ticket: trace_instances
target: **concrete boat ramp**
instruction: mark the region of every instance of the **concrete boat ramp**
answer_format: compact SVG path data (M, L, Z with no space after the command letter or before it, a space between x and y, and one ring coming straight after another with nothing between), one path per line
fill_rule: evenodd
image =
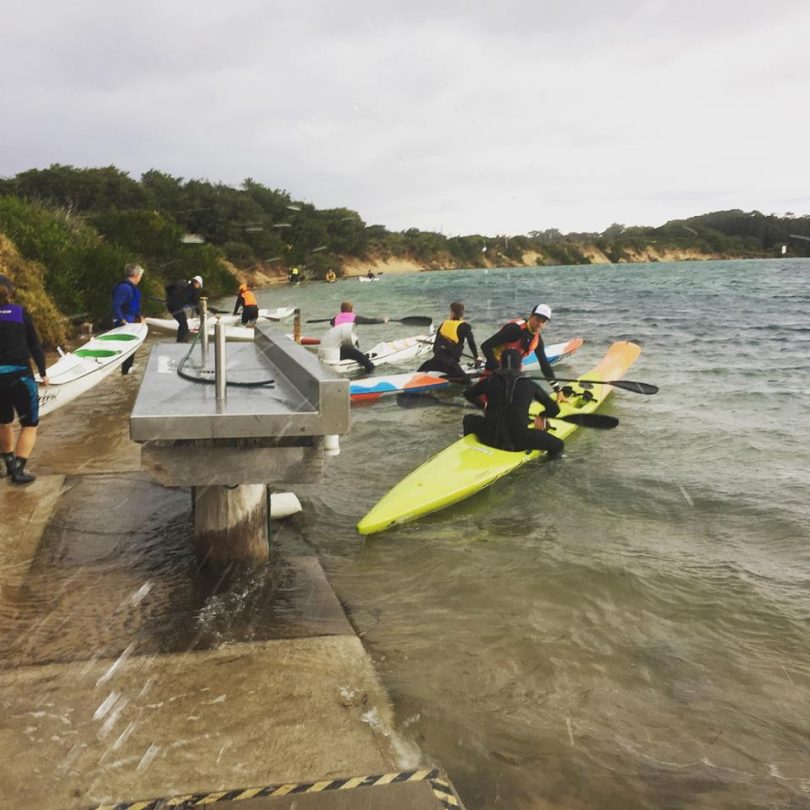
M1 805L56 810L91 808L235 807L298 810L329 808L426 810L463 807L446 774L398 733L392 703L315 557L281 545L263 510L265 547L256 561L249 557L260 545L246 539L238 520L215 525L199 516L202 487L232 493L268 483L276 490L287 479L312 480L329 446L324 436L348 431L347 383L312 362L309 352L263 326L263 339L240 348L239 364L281 381L282 395L272 401L297 403L277 422L273 438L244 435L257 420L240 415L234 437L227 436L227 409L241 410L244 399L227 391L227 405L212 395L212 386L190 383L184 392L174 376L152 377L185 347L155 343L141 389L149 398L134 404L144 366L140 351L136 374L105 381L91 403L77 401L43 422L32 465L39 479L23 489L0 480L0 701ZM234 470L235 446L262 454L281 453L265 483L248 472L230 482L198 463L199 480L171 480L189 465L172 461L173 452L212 459L222 447L227 460L215 469ZM188 435L177 440L160 434L160 419L135 426L138 418L173 399L176 419L163 421L187 432L195 417L187 398L197 395L209 436ZM245 591L262 620L247 627L230 624L227 600ZM235 527L238 540L224 543L228 554L215 553L217 536ZM143 470L140 447L128 438L130 412L149 472Z

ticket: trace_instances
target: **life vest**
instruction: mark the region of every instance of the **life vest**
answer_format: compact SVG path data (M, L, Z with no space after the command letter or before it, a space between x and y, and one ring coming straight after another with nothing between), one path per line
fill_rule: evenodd
M341 312L335 316L334 322L334 326L338 326L347 323L354 323L356 319L356 314L353 312Z
M521 331L521 335L517 340L505 343L493 349L493 355L500 365L501 354L508 349L514 349L520 352L523 358L527 357L533 353L539 344L540 336L539 331L532 334L528 329L527 321L524 319L515 319L509 322L519 324Z
M336 275L334 271L330 270L325 274L325 280L328 282L332 282L336 280Z
M257 306L257 300L255 296L252 291L248 290L243 290L240 294L242 298L244 306Z
M14 304L7 304L0 307L0 321L5 322L12 323L16 325L24 325L23 310L22 306Z
M464 323L463 319L444 320L439 328L436 340L434 353L440 353L449 354L457 359L461 354L461 345L458 333L460 326Z

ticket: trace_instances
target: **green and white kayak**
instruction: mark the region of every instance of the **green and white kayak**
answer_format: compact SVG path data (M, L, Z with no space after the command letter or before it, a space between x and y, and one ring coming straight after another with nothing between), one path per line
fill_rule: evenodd
M96 337L73 352L64 354L57 362L46 369L50 384L46 386L39 385L39 416L44 416L84 394L117 369L141 346L148 333L148 326L144 323L132 323L115 328Z
M363 535L373 534L437 511L468 498L524 464L545 455L544 451L503 451L480 443L474 435L468 435L438 453L407 476L382 497L357 525L357 531ZM561 405L560 416L595 413L613 389L612 385L591 383L584 387L579 383L591 380L607 381L620 379L640 354L640 346L629 342L615 342L599 364L570 385L571 393ZM566 439L578 425L558 419L549 419L549 428L558 438ZM535 402L532 415L542 412L542 406Z

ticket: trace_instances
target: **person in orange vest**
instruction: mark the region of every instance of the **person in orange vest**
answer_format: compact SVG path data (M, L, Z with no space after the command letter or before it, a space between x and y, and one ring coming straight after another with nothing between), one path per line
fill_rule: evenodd
M486 370L494 371L500 367L502 354L509 349L516 349L523 359L534 352L539 362L541 371L557 395L558 401L562 401L561 387L546 356L541 332L551 318L551 308L545 304L538 304L532 310L528 318L513 320L506 324L496 333L482 343L481 350L486 360Z
M241 307L242 311L241 324L246 325L255 323L259 314L259 310L257 300L249 284L243 283L239 287L238 295L233 312L234 315L238 314Z

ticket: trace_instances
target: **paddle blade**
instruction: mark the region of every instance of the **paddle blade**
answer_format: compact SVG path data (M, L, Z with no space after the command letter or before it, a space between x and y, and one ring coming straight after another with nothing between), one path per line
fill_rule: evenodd
M596 413L584 413L582 414L571 414L563 416L553 417L554 418L584 427L607 430L612 429L618 426L619 422L618 418L612 416Z
M397 320L404 325L411 326L430 326L433 320L431 316L407 316L396 320Z
M432 407L444 404L429 393L406 393L397 394L396 401L399 407L412 409L417 408Z
M659 390L657 386L648 383L635 381L622 380L608 383L618 388L641 394L650 395L656 394Z

